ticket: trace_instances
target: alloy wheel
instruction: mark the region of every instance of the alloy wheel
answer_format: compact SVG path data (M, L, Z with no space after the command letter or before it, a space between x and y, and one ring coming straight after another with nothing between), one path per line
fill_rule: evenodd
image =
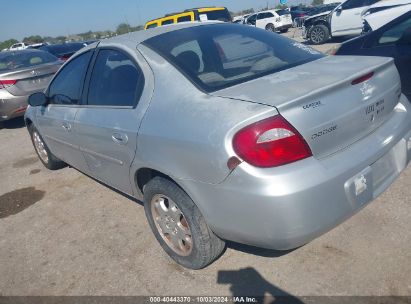
M151 201L151 211L154 222L157 229L162 238L169 247L176 253L181 256L188 256L192 252L193 244L191 231L186 218L183 213L173 200L166 196L161 194L155 194Z

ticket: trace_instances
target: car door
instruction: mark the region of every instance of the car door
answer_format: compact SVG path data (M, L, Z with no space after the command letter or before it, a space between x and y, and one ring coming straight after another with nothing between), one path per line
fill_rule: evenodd
M80 150L73 125L74 119L81 101L81 96L86 72L92 55L92 51L88 51L75 58L64 66L58 73L52 81L46 93L49 101L48 105L37 109L37 121L40 132L53 154L70 165L82 171L87 170L87 166Z
M331 36L358 35L362 33L363 22L361 17L361 13L370 5L379 1L377 0L348 0L333 10L331 20Z
M265 21L267 21L266 17L266 13L259 13L257 14L256 23L256 27L260 28L265 29L267 22Z
M92 71L88 77L88 87L83 95L88 103L80 108L75 118L75 127L78 131L81 149L90 171L90 175L107 184L125 193L132 194L129 171L136 152L137 144L137 133L146 107L151 97L150 90L146 90L144 73L134 57L122 49L100 48L95 58ZM148 69L146 66L146 74Z

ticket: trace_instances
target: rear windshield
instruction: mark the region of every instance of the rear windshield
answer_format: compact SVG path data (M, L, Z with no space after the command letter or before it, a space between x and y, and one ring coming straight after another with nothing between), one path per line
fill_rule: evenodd
M204 16L205 15L206 17L206 20L216 20L220 21L229 22L231 21L231 17L227 9L222 9L224 10L216 10L204 12L199 12L200 20L202 20L202 22L205 18L202 17L202 15Z
M54 62L58 60L56 57L46 52L34 50L32 51L25 50L23 51L18 51L0 52L0 72L6 71L10 71L18 69L28 68L42 64Z
M281 10L277 10L276 13L280 16L288 14L290 14L290 11L286 10L287 9L283 9Z
M184 74L189 79L204 91L209 92L216 91L237 84L294 67L323 57L323 54L309 47L277 34L247 26L240 26L233 24L216 24L210 25L197 26L170 32L148 39L143 43L164 57Z

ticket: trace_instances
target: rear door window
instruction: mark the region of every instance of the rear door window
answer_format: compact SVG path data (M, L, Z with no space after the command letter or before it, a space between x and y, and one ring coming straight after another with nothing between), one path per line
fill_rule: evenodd
M99 51L91 76L88 94L88 105L99 106L134 107L141 95L144 85L144 78L141 70L127 55L120 51L108 49L103 49Z

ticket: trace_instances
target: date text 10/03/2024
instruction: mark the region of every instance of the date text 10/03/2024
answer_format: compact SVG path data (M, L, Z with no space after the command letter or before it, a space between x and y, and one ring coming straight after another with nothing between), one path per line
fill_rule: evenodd
M257 298L253 297L247 297L243 296L233 297L223 296L219 297L199 296L194 297L184 296L180 297L176 296L163 296L159 297L149 297L149 302L152 303L256 303L258 302Z

